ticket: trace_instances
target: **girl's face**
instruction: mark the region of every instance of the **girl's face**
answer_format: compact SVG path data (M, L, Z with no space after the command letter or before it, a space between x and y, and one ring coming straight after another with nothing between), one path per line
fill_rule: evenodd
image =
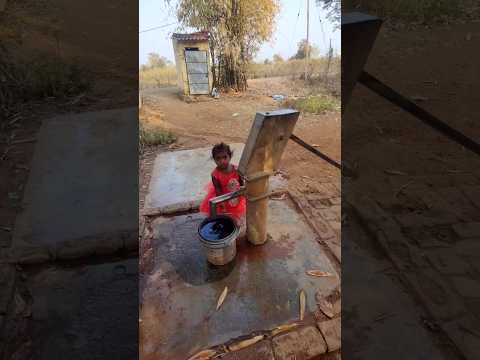
M226 170L228 167L230 161L230 157L228 153L224 151L215 153L214 160L218 168L222 170Z

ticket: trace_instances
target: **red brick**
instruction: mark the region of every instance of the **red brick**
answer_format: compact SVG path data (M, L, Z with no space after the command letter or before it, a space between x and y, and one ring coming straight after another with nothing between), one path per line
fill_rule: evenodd
M341 318L337 318L335 319L318 323L317 325L324 337L327 344L328 350L330 352L338 350L341 348Z
M230 360L274 360L272 348L270 341L264 340L253 345L237 351L231 352L217 356L215 359Z
M326 352L327 348L325 341L320 333L316 328L309 326L298 330L276 336L272 341L276 360L308 360L316 357Z

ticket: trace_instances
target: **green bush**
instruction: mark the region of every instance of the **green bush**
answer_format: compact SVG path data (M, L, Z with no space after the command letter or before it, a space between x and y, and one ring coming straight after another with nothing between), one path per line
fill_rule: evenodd
M340 101L334 97L328 96L310 96L306 98L294 99L288 99L285 101L285 105L301 111L315 114L319 114L323 113L327 111L338 111L340 108Z
M165 145L173 143L176 141L175 135L168 131L159 128L153 127L148 127L140 123L139 134L139 138L140 146L142 147L146 146Z
M39 56L26 63L9 59L5 50L0 50L0 54L4 60L0 64L0 102L1 106L0 110L3 115L8 115L9 109L17 107L18 105L27 101L36 100L41 100L47 98L68 98L88 91L92 85L92 77L86 70L78 64L73 62L65 62L58 58L43 58Z

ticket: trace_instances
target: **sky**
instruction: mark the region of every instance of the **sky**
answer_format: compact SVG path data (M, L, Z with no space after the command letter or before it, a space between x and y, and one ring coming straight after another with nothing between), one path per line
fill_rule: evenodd
M173 48L170 37L172 33L180 30L173 10L169 10L164 0L140 0L139 7L139 60L140 64L146 64L149 53L154 52L174 62ZM298 42L306 37L306 6L307 0L280 0L280 11L277 17L276 28L271 40L263 44L255 58L256 62L272 58L274 54L278 54L287 59L296 53ZM339 29L335 30L333 25L327 18L324 10L315 5L315 0L310 0L310 42L320 49L320 54L327 53L330 39L335 53L340 55L341 49L341 33ZM166 26L152 31L142 32L142 31L164 25ZM196 29L190 29L192 33ZM171 1L173 5L176 1Z

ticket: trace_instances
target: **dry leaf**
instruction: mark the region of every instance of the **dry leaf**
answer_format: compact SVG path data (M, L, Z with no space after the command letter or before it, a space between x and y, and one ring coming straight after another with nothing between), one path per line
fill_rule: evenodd
M292 329L298 326L298 324L296 323L291 323L293 324L289 324L281 325L275 328L272 332L272 336L274 336L278 334Z
M262 340L263 340L264 336L263 335L259 335L252 338L241 341L240 341L229 346L228 347L229 350L232 351L236 351L252 345Z
M409 174L406 173L401 171L395 170L390 170L386 169L383 171L387 174L392 175L396 175L405 176Z
M197 353L188 359L189 360L206 360L211 359L215 354L216 356L217 352L209 349L210 350L204 350Z
M311 276L320 277L327 277L334 276L331 273L318 270L308 270L306 273Z
M221 306L223 303L227 295L228 291L228 288L227 285L221 294L218 300L216 310L218 311Z
M333 304L329 301L324 298L322 298L317 304L321 311L329 318L333 318L334 314Z
M303 321L305 313L306 303L306 295L304 291L305 290L301 290L299 295L300 309L300 320Z

